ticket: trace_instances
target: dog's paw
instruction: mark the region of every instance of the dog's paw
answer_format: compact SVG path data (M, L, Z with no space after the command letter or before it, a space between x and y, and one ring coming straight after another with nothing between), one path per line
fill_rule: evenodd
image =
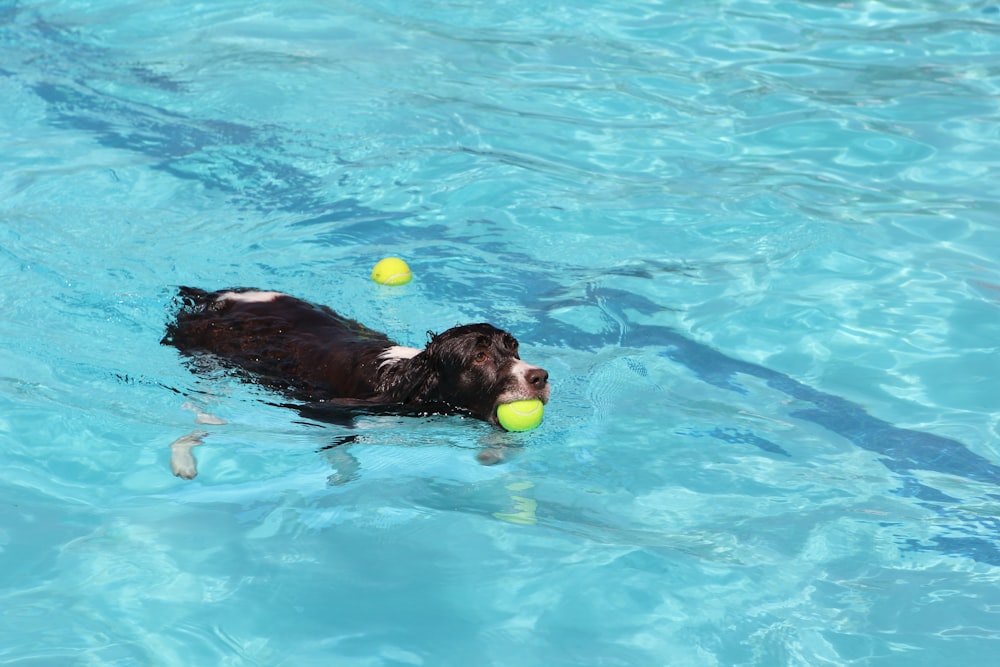
M178 477L190 480L197 476L197 466L196 461L191 451L192 448L203 444L203 438L209 434L200 430L196 430L171 442L171 456L170 463L173 474Z
M209 413L204 412L197 406L188 400L182 405L182 409L188 410L195 413L195 423L201 425L224 425L228 423L225 420Z
M502 463L506 460L506 448L502 447L490 447L479 451L476 456L477 461L482 465L487 466L496 465Z

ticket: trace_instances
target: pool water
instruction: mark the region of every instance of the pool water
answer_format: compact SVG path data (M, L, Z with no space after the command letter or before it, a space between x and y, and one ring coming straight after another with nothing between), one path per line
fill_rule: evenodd
M400 2L0 1L0 665L493 665L497 666L990 665L1000 645L1000 101L1000 6L986 2ZM549 369L554 391L541 428L511 435L467 419L364 417L351 428L305 420L259 388L222 377L195 377L161 338L177 285L279 289L331 306L410 346L457 323L489 321L517 335L525 359ZM195 481L170 474L170 443L197 428L207 431ZM367 279L374 262L388 254L407 258L416 276L406 287L381 287ZM490 447L508 451L501 465L480 466L476 454ZM197 425L197 409L220 417L226 425Z

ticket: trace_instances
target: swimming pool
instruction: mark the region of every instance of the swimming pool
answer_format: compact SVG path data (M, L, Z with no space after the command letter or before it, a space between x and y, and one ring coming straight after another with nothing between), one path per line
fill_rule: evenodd
M0 664L201 665L987 665L997 650L1000 609L1000 355L1000 157L1000 13L993 3L535 2L67 2L0 2L0 305ZM539 430L508 435L460 418L363 418L354 429L312 423L269 403L266 392L232 381L200 382L160 340L173 292L181 284L281 289L331 306L412 346L456 322L490 321L518 335L524 356L551 371L554 395ZM169 443L197 426L186 395L229 423L208 427L197 480L185 483L169 474ZM366 278L376 259L396 253L409 260L416 278L403 288L380 288ZM476 451L500 443L515 451L503 465L479 466Z

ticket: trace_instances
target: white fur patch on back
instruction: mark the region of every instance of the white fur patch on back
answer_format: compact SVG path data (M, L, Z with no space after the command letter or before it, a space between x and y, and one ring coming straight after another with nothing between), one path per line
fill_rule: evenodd
M270 291L250 291L240 292L228 291L220 294L217 298L218 301L228 300L233 301L249 303L269 302L274 300L279 297L284 295L283 293Z
M388 364L392 364L404 359L410 359L414 357L422 351L421 349L396 345L388 348L378 356L382 361L380 367Z

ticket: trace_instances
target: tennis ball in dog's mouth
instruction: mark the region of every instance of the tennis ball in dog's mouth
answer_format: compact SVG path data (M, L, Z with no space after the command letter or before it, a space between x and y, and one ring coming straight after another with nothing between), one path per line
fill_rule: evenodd
M408 283L412 278L412 273L409 266L402 259L395 257L388 257L379 261L374 267L371 275L371 279L380 284L392 286L398 286Z
M501 426L508 431L526 431L534 429L541 423L544 413L544 405L541 400L535 399L522 400L500 405L497 409L497 417Z

